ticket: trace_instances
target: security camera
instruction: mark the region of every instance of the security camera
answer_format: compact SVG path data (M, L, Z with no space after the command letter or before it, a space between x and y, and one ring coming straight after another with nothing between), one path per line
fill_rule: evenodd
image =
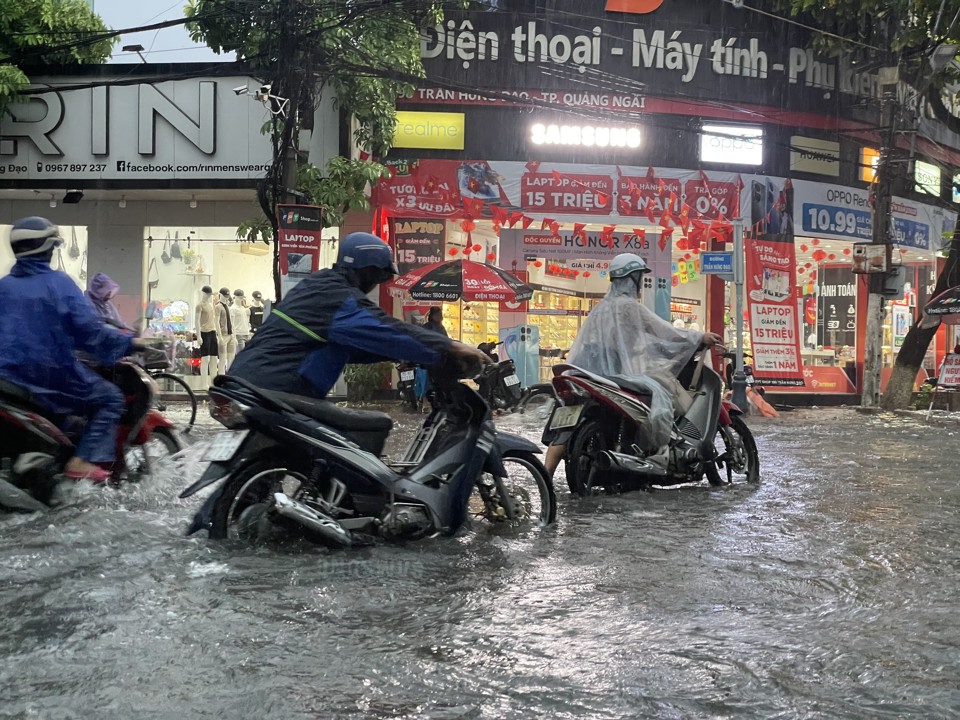
M272 86L269 84L265 84L260 87L260 94L264 96L269 96L272 90Z
M238 96L242 95L248 92L248 88L245 84L244 86L240 86L233 88L233 92Z

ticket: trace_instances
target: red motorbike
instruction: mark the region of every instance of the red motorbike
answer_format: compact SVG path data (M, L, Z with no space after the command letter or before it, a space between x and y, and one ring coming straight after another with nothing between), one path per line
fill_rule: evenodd
M749 482L759 480L759 456L754 437L745 423L741 409L722 397L723 386L721 376L704 363L708 352L703 351L684 370L678 379L689 394L689 406L674 420L665 454L652 457L663 448L652 450L648 427L651 397L647 389L624 378L601 377L570 365L555 365L553 384L561 405L554 407L543 434L544 444L566 444L565 463L568 486L573 494L587 495L598 489L617 491L700 482L704 477L713 485L732 484L735 474Z
M55 417L32 399L28 390L0 379L0 471L0 506L10 509L31 511L47 509L56 499L56 493L64 466L75 452L75 442L83 430L83 419ZM181 451L182 446L173 424L155 406L158 386L140 365L156 361L165 352L157 347L150 347L140 353L142 360L124 359L111 368L99 371L120 388L125 400L125 407L117 437L117 459L112 468L112 481L137 480L151 474L153 460Z

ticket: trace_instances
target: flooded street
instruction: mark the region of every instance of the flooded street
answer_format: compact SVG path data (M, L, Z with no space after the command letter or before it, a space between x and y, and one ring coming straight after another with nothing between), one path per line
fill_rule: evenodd
M199 470L189 458L156 482L114 490L83 488L76 504L44 516L0 516L0 718L530 718L948 718L960 716L960 629L956 586L960 562L960 475L956 467L957 429L931 428L916 420L827 409L787 412L778 420L751 419L761 454L760 486L704 487L572 500L558 472L559 523L552 529L507 535L463 531L457 537L334 553L320 548L251 549L182 536L202 498L175 499ZM401 427L391 449L408 436L416 417L395 410ZM200 442L213 428L197 428Z

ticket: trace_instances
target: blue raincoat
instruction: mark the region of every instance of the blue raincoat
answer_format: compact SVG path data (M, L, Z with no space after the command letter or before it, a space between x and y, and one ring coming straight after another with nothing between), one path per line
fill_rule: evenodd
M24 257L19 259L8 276L0 279L0 378L28 389L36 401L57 415L83 415L89 419L76 453L81 458L90 462L113 462L115 455L116 432L123 409L123 398L118 388L79 362L74 354L76 350L83 350L104 365L112 365L130 352L132 338L107 327L69 276L50 267L49 261L39 257Z

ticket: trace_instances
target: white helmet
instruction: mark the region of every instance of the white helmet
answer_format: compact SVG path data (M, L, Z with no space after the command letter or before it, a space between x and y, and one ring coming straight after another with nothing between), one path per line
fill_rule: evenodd
M611 262L609 268L609 275L611 279L623 277L635 272L646 273L652 272L640 256L630 253L623 253L616 256Z

